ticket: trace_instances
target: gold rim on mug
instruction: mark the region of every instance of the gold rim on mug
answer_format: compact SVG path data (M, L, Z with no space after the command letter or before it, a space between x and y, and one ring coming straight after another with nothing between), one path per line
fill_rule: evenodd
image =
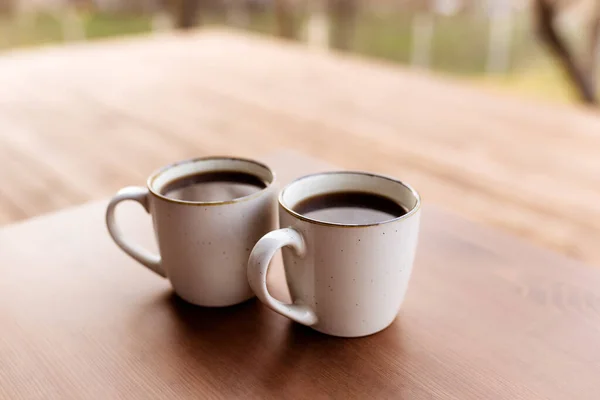
M222 156L209 156L205 157L200 157L183 160L168 164L154 171L147 180L146 184L150 193L163 200L177 204L195 206L213 206L238 203L252 199L260 195L274 184L276 180L276 174L266 165L255 160L240 157ZM266 186L257 192L241 197L229 200L219 201L189 201L170 198L153 189L153 185L155 180L162 174L171 169L182 165L195 163L201 161L209 161L211 160L226 160L247 162L263 168L268 171L271 177L270 182L265 182Z
M314 224L326 226L346 228L357 228L381 225L394 222L399 220L406 219L415 214L421 207L421 198L418 192L411 186L397 179L384 175L358 171L330 171L326 172L322 172L306 175L296 179L285 186L281 191L278 197L279 205L289 214L301 220ZM407 213L395 218L379 222L367 224L345 224L322 221L310 218L298 213L283 203L283 196L286 190L291 186L305 179L321 175L337 175L346 174L359 175L384 179L402 185L412 193L416 200L416 204Z

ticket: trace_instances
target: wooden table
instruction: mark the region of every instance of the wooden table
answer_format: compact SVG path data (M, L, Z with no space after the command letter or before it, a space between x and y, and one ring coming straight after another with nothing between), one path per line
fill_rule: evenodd
M426 200L472 220L495 226L570 255L600 266L600 133L599 113L563 105L550 105L511 97L465 83L392 65L331 53L313 52L300 45L224 30L206 30L187 34L159 35L5 53L0 60L0 225L107 196L128 182L142 180L155 168L178 159L221 153L253 157L283 148L293 148L347 168L371 170L405 177L419 187Z
M407 299L394 325L379 334L359 339L332 338L295 324L254 301L224 309L196 308L174 297L167 283L131 260L111 242L104 226L105 200L0 229L0 399L60 399L243 398L280 399L303 398L506 399L597 399L600 387L600 271L531 246L513 238L446 213L429 204L424 204L421 242ZM294 153L279 153L265 159L285 179L331 167ZM151 245L152 239L150 219L138 206L124 204L119 216L128 233ZM286 297L281 265L272 267L271 284L278 297Z

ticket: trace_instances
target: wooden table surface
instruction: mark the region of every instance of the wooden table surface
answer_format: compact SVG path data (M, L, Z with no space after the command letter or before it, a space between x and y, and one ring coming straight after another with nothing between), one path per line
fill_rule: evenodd
M300 45L226 31L210 30L184 35L161 35L13 52L0 57L0 225L106 196L129 182L140 181L155 168L178 159L220 153L254 157L282 148L293 148L347 168L372 170L405 177L420 188L426 200L473 220L501 228L567 254L600 265L600 161L600 119L597 113L567 106L535 103L487 91L467 84L384 64L335 54L310 51Z
M450 215L425 202L420 246L407 298L396 321L387 330L369 337L351 340L329 337L293 323L253 300L232 308L214 309L191 306L174 296L167 283L130 259L111 242L104 226L105 201L101 201L0 229L0 399L67 399L236 398L285 399L300 398L510 399L598 399L600 383L600 271L543 250L496 231ZM284 181L304 173L331 168L324 164L293 153L279 153L263 160L273 166ZM148 244L152 242L150 218L136 205L124 204L119 216L127 233ZM280 264L271 268L270 285L279 298L286 296Z

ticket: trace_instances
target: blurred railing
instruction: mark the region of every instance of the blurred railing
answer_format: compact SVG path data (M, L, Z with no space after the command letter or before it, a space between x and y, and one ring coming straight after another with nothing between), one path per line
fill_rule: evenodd
M175 0L170 1L128 0L69 1L65 0L0 0L0 35L0 48L35 45L51 42L67 41L178 28L185 29L205 25L224 24L254 31L277 35L287 38L306 41L311 46L352 51L371 56L459 73L488 72L504 73L525 60L534 47L532 39L527 37L529 31L529 19L526 11L517 9L506 12L499 18L476 7L459 7L459 2L448 0L440 2L439 9L424 9L408 1L402 7L391 1L360 2L355 0L314 1L268 0L239 1Z
M225 25L302 41L313 47L349 51L424 68L464 75L508 76L516 70L525 69L532 64L548 64L548 56L535 39L531 4L537 0L402 0L151 0L0 0L0 50L22 46L29 46L53 42L80 40L171 29L186 29L215 25ZM582 40L578 23L584 11L573 12L557 22L577 48ZM599 0L562 0L567 3L594 2ZM560 0L547 0L557 4Z

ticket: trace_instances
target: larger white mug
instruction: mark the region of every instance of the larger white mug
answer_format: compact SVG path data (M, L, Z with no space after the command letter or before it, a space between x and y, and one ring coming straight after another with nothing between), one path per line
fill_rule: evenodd
M276 220L276 198L274 184L275 176L267 166L252 160L224 157L211 157L184 161L162 168L149 177L146 187L128 187L120 190L110 202L106 212L106 223L111 237L122 250L136 260L161 276L169 279L176 293L186 301L200 306L230 306L254 297L246 278L247 260L251 250L260 237L274 228ZM221 201L187 201L175 199L162 194L163 189L172 182L195 174L220 171L240 172L252 175L263 181L266 187L247 196ZM126 200L138 201L151 215L160 255L155 255L125 240L116 225L114 214L117 204Z
M279 216L281 229L269 233L259 240L250 256L248 266L248 278L250 285L259 299L275 311L295 321L327 334L345 337L355 337L369 335L384 329L393 322L404 299L411 274L418 238L420 211L420 198L417 192L409 186L397 180L383 176L357 172L332 172L310 175L299 179L286 186L279 196ZM309 218L294 211L295 205L312 196L345 191L359 191L381 195L395 201L407 210L406 214L384 222L362 225L352 225L319 221ZM276 251L282 248L286 279L293 303L285 304L272 297L268 292L266 280L269 263Z

